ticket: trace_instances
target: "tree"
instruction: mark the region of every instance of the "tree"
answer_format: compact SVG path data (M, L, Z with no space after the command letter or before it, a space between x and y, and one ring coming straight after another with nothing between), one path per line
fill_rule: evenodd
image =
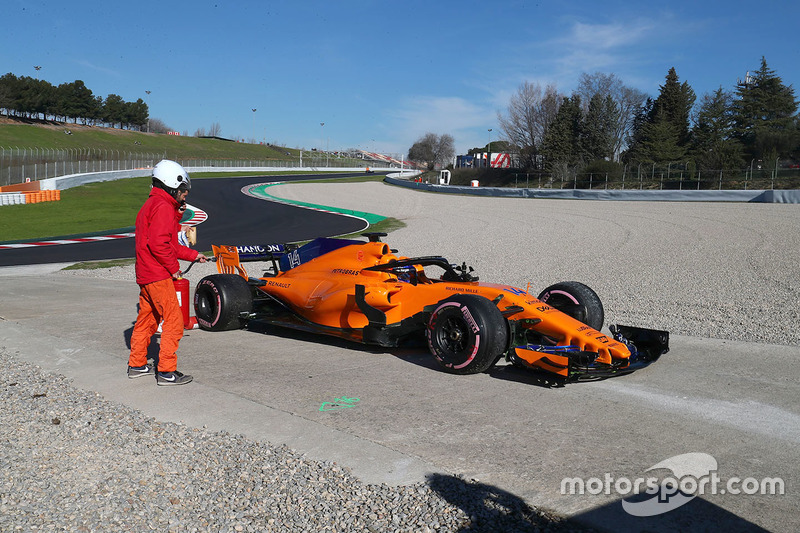
M617 107L617 113L613 122L610 135L613 143L613 159L618 161L632 132L636 114L647 99L647 95L641 91L625 86L615 74L606 74L598 72L591 75L585 73L581 75L576 93L582 97L582 101L589 104L595 95L610 96Z
M673 66L668 72L664 84L660 88L660 93L654 103L650 123L659 120L665 120L673 127L677 136L676 142L678 146L685 148L689 141L689 121L691 110L696 99L696 95L687 82L680 83L676 71Z
M105 100L102 113L102 120L113 127L118 123L121 128L126 119L125 101L118 95L113 94L109 94Z
M141 131L142 127L147 124L148 116L148 108L146 103L140 98L135 102L130 102L125 104L125 121L129 128L134 127Z
M629 149L624 158L627 163L644 162L666 163L683 159L686 155L689 147L689 116L696 97L694 92L686 82L680 84L675 68L671 67L655 101L648 99L636 115L629 144Z
M558 93L554 85L549 85L543 90L539 84L533 84L526 81L511 98L506 115L497 114L500 128L507 141L519 150L523 165L528 168L535 168L538 164L537 160L541 145L549 127L555 118L563 96Z
M614 133L614 127L619 121L619 107L609 94L604 96L596 92L591 98L583 123L580 142L580 149L587 162L598 160L613 160L615 144Z
M52 85L45 81L24 76L17 79L16 83L12 85L14 90L13 99L13 103L16 111L27 117L31 117L38 116L39 113L46 115L53 102L54 96L54 91Z
M558 112L543 139L541 152L545 163L545 168L556 174L561 174L561 179L567 179L583 162L583 155L581 150L580 141L583 135L583 116L581 108L581 100L579 94L563 98Z
M156 133L165 134L172 130L163 120L156 118L150 118L150 133Z
M732 114L732 95L720 88L713 93L704 95L695 118L695 124L691 132L691 154L695 160L699 169L725 170L741 168L743 163L743 152L741 143L735 138L734 123L734 118Z
M0 77L0 109L4 109L7 116L11 116L12 111L16 111L17 107L17 102L19 91L19 79L12 73L8 73Z
M647 127L653 106L653 99L647 98L637 111L634 117L629 137L627 139L628 149L622 154L622 158L626 163L641 162L648 162L648 156L644 151L643 147L646 141Z
M645 139L642 146L643 152L647 154L646 161L650 161L658 163L667 163L684 159L686 155L686 149L679 144L680 133L674 124L662 115L658 115L653 121L649 122L645 125Z
M427 165L428 169L432 170L437 166L445 166L455 155L454 141L453 137L447 134L439 135L432 133L427 133L412 145L408 153L408 159L415 162Z
M97 107L97 102L91 90L87 88L82 80L75 80L74 82L61 84L57 87L59 115L65 118L72 118L76 124L79 118L84 119L84 123L97 117L99 111Z
M28 87L26 93L26 99L29 103L29 110L34 114L36 119L40 114L44 120L47 120L48 115L52 114L51 110L55 108L56 96L55 88L48 82L44 80L34 79L28 78Z
M748 81L738 87L736 93L738 97L733 103L735 136L743 143L748 156L757 159L763 159L769 154L778 154L774 157L786 155L796 148L798 136L796 117L798 106L792 86L785 86L773 70L768 68L766 60L763 56L760 69L754 73L752 80Z

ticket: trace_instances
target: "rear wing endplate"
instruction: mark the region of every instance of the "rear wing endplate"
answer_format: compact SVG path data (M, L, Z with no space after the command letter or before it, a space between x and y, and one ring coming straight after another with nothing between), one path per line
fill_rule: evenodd
M247 279L248 274L242 262L267 261L272 262L273 275L279 271L278 260L291 250L287 245L281 244L265 244L263 245L242 245L238 246L228 245L212 245L212 250L216 260L218 272L224 274L237 274Z

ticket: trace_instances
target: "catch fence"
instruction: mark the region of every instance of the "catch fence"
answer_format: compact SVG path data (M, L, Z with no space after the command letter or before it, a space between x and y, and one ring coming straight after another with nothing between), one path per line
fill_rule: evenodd
M506 185L518 188L561 189L616 189L663 190L755 190L800 189L800 167L787 163L782 165L777 161L769 168L759 165L742 169L724 170L704 170L650 166L646 171L641 167L631 170L626 167L622 172L602 172L559 174L544 172L521 172L513 174L513 182Z
M157 153L94 149L56 149L0 147L0 186L14 185L27 182L75 174L151 168L159 161L168 157L163 153ZM173 158L185 167L217 167L221 168L248 167L300 168L312 167L319 168L345 168L374 166L377 162L359 159L335 157L331 155L313 153L296 158L283 160L273 159L221 159Z

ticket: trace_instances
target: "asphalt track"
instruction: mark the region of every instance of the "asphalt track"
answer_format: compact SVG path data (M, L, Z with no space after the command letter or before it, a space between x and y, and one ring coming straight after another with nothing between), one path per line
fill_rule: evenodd
M426 350L381 350L299 333L270 329L217 333L190 331L181 343L180 364L196 378L191 386L167 390L123 377L138 288L133 282L49 274L43 270L10 271L0 278L0 344L19 357L74 379L75 385L139 409L159 419L224 430L292 447L316 459L337 461L371 484L424 482L432 473L474 479L490 493L547 507L601 529L635 531L719 530L740 531L798 531L797 459L800 448L800 421L796 364L800 348L673 335L670 353L643 371L618 379L557 387L540 376L502 365L485 374L457 377L439 371ZM619 492L565 496L558 489L563 478L626 480L665 474L665 470L648 471L662 460L691 452L709 454L719 462L719 474L725 481L737 476L758 479L781 476L786 482L786 495L704 494L675 510L650 517L637 517L623 511ZM409 219L410 225L394 240L430 244L436 238L465 242L431 224ZM396 209L412 202L424 205L427 212L444 201L436 197L390 191ZM613 212L594 212L596 227L617 223ZM497 215L479 211L474 219Z
M211 250L211 245L223 243L232 245L303 241L319 236L321 232L326 236L346 234L357 231L363 227L357 220L330 213L311 211L294 206L277 203L243 195L240 191L242 187L250 184L320 179L321 175L301 175L194 179L188 202L207 212L210 217L198 227L197 250ZM0 250L0 266L58 263L127 258L134 257L134 242L132 238L63 245L53 245ZM326 174L325 179L359 176L363 174ZM142 202L146 199L147 190L142 192Z

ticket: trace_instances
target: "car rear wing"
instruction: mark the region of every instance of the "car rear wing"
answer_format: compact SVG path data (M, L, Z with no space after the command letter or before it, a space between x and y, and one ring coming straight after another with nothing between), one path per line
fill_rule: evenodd
M248 280L248 273L242 263L247 262L260 262L269 261L272 265L272 274L276 275L279 270L279 259L294 249L288 245L282 244L265 244L263 245L242 245L238 246L228 245L212 245L212 249L217 265L218 272L225 274L237 274Z

